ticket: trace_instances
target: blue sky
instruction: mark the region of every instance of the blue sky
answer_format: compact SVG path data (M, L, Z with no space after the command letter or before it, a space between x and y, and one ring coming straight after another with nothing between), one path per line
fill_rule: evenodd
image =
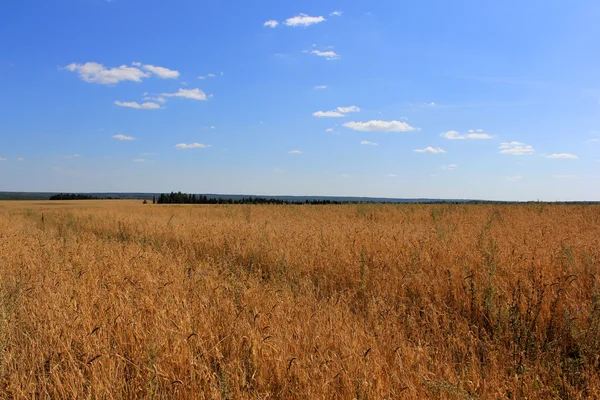
M0 3L0 191L159 192L235 193L273 195L337 195L395 197L472 198L508 200L600 200L600 2L592 0L560 1L425 0L421 1L329 1L55 0L7 0Z

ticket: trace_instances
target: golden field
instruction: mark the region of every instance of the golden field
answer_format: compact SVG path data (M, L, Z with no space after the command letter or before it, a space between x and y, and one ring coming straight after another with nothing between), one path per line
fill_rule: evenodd
M341 205L329 206L185 205L142 205L140 201L22 202L0 202L0 398L27 398L336 399L436 398L445 399L519 399L600 398L600 207L575 205Z

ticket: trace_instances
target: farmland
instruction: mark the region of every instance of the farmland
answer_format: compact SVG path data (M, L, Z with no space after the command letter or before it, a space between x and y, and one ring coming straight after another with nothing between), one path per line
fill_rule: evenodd
M225 399L308 398L370 399L401 398L483 399L490 398L600 398L600 206L531 204L514 205L358 204L323 206L295 205L144 205L138 200L0 202L0 398L221 398Z

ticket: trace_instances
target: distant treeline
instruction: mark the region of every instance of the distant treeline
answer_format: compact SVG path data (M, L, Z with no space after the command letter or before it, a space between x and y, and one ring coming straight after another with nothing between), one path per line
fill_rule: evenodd
M315 205L338 204L342 204L346 202L331 200L317 200L291 201L282 199L258 197L245 197L236 199L228 198L207 197L206 195L189 194L180 192L172 192L169 194L162 194L157 198L153 198L153 203L158 204L278 204L282 205L287 204L311 204Z
M110 199L114 199L116 198L108 197L97 197L90 195L84 194L64 193L60 193L58 194L53 195L48 199L51 200L89 200Z

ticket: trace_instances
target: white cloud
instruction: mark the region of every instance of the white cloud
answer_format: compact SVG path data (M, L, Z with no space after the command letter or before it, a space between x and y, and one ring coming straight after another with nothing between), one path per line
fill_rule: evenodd
M175 79L179 77L180 75L179 71L173 70L163 67L151 65L144 65L143 68L144 70L148 71L162 79Z
M16 161L24 161L24 158L20 157L16 159L18 160Z
M130 141L135 140L135 138L131 136L127 136L122 134L117 134L113 136L112 137L112 138L117 140L124 141Z
M325 89L328 87L325 85L318 85L313 88L315 89Z
M572 154L566 153L556 153L554 154L544 156L547 158L554 159L578 159L578 156Z
M143 71L137 68L124 65L116 68L108 69L101 64L93 62L88 62L84 64L71 63L64 68L72 72L77 72L82 80L92 83L105 84L109 85L117 83L121 81L128 81L141 82L143 78L148 78L151 74Z
M500 145L499 149L502 150L498 153L504 154L508 154L517 156L522 155L531 155L534 151L533 147L524 143L518 142L505 142Z
M303 152L299 150L293 149L295 150L291 150L287 152L290 154L303 154Z
M311 25L323 22L327 19L321 16L315 17L311 16L302 13L297 16L288 19L283 23L287 26L296 27L298 26L307 27Z
M447 152L443 149L439 147L437 147L435 148L430 146L423 149L415 149L414 152L423 153L427 153L438 154L445 153Z
M206 75L208 76L206 77L214 77L217 75L210 73Z
M516 182L524 178L520 175L516 175L514 176L509 176L505 177L505 179L512 182Z
M458 131L452 130L440 134L441 137L452 140L476 139L489 139L493 138L493 136L485 133L484 134L482 130L478 129L477 131L469 130L469 133L461 135Z
M188 149L203 148L207 148L212 146L208 145L207 145L199 143L193 143L189 144L181 143L180 144L176 144L175 147L178 149Z
M0 161L7 161L7 158L4 158L0 157Z
M368 141L364 140L359 144L363 145L378 146L378 143Z
M132 65L136 67L141 67L142 65L142 63L140 62L132 62Z
M330 60L336 60L340 58L340 57L336 52L332 50L324 51L316 50L312 50L311 53L321 57L327 58L325 59Z
M354 121L345 123L342 125L353 130L360 131L373 131L396 132L402 132L419 130L419 128L415 128L404 122L392 120L393 121L374 120L363 122L354 122Z
M359 112L360 110L360 108L356 106L351 106L347 107L337 107L336 110L337 111L344 114L354 112Z
M594 138L587 140L586 143L600 143L600 139L596 138Z
M150 101L155 101L160 103L164 103L167 101L164 97L160 96L156 97L151 97L147 96L143 98L143 100Z
M384 175L386 177L397 177L398 175L393 173L389 173Z
M156 109L160 108L160 105L152 102L147 102L140 104L136 102L127 102L115 101L114 104L121 107L126 107L138 109Z
M442 165L441 169L446 170L453 170L457 168L458 166L455 164L451 164L443 166Z
M262 25L265 27L276 28L274 27L278 26L279 22L275 20L268 20Z
M344 13L342 11L336 10L329 14L331 16L340 16Z
M564 179L575 180L579 179L579 176L572 174L556 174L558 175L553 175L554 178L559 179Z
M313 116L318 117L342 117L346 116L342 113L337 111L318 111L313 113Z
M330 111L318 111L313 113L313 116L318 117L343 117L348 113L355 112L359 112L360 108L356 106L350 106L346 107L338 107L334 110Z
M208 96L201 90L197 88L193 89L182 89L180 88L177 93L164 93L161 95L168 97L181 97L196 100L208 100L210 96Z
M325 132L330 133L334 132L334 129L332 128L327 128L325 131Z
M198 79L202 79L203 80L207 78L204 76L198 76Z

